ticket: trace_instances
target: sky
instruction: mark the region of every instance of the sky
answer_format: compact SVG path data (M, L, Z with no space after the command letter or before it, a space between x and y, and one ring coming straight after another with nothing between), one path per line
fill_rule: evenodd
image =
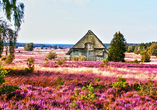
M99 39L104 43L110 43L113 38L115 33L119 31L125 36L126 42L131 43L143 43L155 41L157 40L157 0L20 0L20 2L23 2L25 6L25 10L24 21L22 24L21 28L17 42L30 42L37 43L60 44L75 44L79 40L86 34L88 30L92 30Z

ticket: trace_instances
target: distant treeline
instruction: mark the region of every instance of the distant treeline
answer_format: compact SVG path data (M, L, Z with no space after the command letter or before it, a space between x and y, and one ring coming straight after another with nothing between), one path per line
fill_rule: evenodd
M149 51L153 49L155 49L153 45L153 48L152 45L157 44L157 42L153 41L153 42L146 43L134 44L127 45L127 52L135 52L133 53L138 54L144 50Z
M75 44L35 44L34 42L34 47L38 47L49 48L70 48ZM27 43L16 43L16 47L25 47ZM105 46L108 47L110 46L110 43L104 43ZM128 45L134 45L134 43L128 43ZM137 43L136 45L138 45Z
M73 44L38 44L34 43L34 45L33 43L34 47L48 48L52 48L57 49L58 48L62 49L65 48L69 48L73 46ZM25 47L27 43L16 43L16 47Z

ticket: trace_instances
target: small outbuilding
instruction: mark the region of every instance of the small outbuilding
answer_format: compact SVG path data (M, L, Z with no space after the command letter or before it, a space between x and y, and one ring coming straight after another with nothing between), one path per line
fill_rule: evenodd
M97 36L90 30L85 34L85 36L78 41L67 53L67 55L70 55L70 60L72 57L73 56L78 56L76 57L83 56L84 56L86 61L96 61L106 59L108 57L108 53L107 49Z

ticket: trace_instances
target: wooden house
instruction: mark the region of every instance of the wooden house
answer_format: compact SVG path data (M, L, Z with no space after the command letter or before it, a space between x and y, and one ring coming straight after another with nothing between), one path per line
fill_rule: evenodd
M85 34L85 36L78 41L67 53L67 55L70 55L70 60L72 56L78 56L76 57L83 56L84 56L87 61L96 61L106 59L108 57L108 53L107 49L104 45L94 33L90 30Z

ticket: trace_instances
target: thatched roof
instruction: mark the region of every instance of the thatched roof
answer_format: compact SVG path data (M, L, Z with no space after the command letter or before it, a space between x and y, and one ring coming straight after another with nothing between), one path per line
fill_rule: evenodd
M83 37L71 48L67 54L70 54L71 50L74 49L81 49L82 47L82 50L85 46L85 43L92 43L93 44L93 48L96 49L102 49L106 50L106 47L104 45L96 35L90 30L83 36L85 37Z

